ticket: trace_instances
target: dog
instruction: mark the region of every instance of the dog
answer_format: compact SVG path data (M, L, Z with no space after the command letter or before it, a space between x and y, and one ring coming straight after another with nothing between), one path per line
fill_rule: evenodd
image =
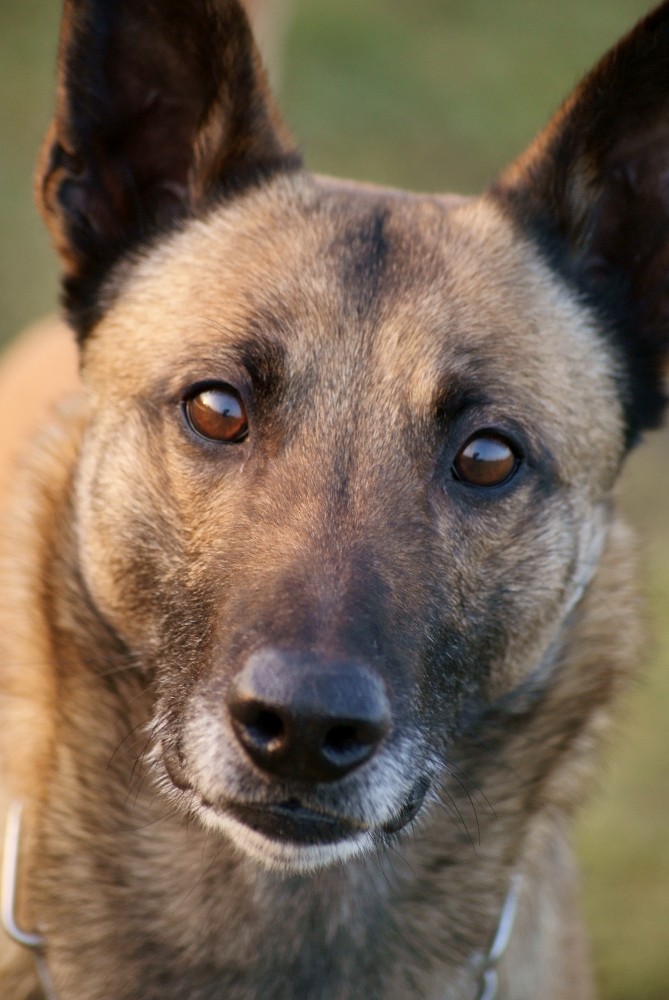
M12 936L0 958L1 993L12 1000L360 1000L584 1000L594 996L569 841L569 820L586 793L613 705L637 666L642 643L631 536L615 510L614 487L626 453L663 417L669 336L667 283L669 2L646 17L588 76L529 149L478 198L416 195L313 176L306 169L273 100L243 10L235 0L65 0L56 110L40 159L37 196L63 265L64 306L78 343L84 391L63 403L11 485L16 498L3 563L1 727L8 821L3 916Z

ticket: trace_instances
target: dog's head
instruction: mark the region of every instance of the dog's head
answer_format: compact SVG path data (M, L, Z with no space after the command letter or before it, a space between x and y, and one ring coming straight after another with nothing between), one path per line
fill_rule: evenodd
M92 410L76 476L77 534L83 581L98 612L152 679L156 769L174 801L266 864L298 870L345 858L393 835L430 804L458 739L491 706L548 684L605 544L612 486L627 447L659 420L664 400L661 369L667 352L669 5L650 17L589 77L530 151L479 200L408 195L315 178L306 172L273 106L243 13L234 0L192 0L187 4L138 0L68 0L64 24L57 114L43 153L39 182L42 206L64 261L66 305L79 336Z

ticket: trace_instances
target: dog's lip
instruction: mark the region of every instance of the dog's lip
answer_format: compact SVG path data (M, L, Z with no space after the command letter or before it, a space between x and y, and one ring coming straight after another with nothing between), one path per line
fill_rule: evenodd
M169 748L162 746L162 761L167 775L172 783L179 791L186 792L193 791L192 786L183 773L181 768L177 762L176 754Z
M198 796L203 808L225 813L257 832L276 840L305 844L325 844L351 838L367 831L369 827L354 818L317 811L303 805L300 800L292 798L279 802L255 802L225 801L217 805L202 796ZM165 769L173 785L181 791L197 794L194 786L183 777L169 754L163 753Z
M278 802L246 802L229 800L217 805L198 795L203 808L225 812L250 828L273 839L305 844L327 844L374 831L374 827L358 819L317 810L306 806L297 797ZM376 829L379 833L392 834L399 833L416 817L422 806L431 782L426 776L420 776L416 781L402 807L396 815ZM193 786L183 778L175 773L168 756L164 755L165 766L170 779L179 790L196 794Z
M281 802L257 803L226 802L224 808L226 813L255 831L276 840L305 845L327 844L357 836L370 830L365 824L353 818L316 811L305 806L297 798Z
M226 812L252 829L275 839L305 844L330 843L364 833L373 832L374 828L355 818L317 811L304 805L297 799L290 799L282 802L253 803L227 802L224 807ZM425 776L417 780L399 813L380 827L379 832L389 834L398 833L414 819L423 805L430 783Z
M398 833L414 819L422 807L425 797L430 786L429 779L423 776L416 781L408 797L398 815L382 826L382 831L386 833Z

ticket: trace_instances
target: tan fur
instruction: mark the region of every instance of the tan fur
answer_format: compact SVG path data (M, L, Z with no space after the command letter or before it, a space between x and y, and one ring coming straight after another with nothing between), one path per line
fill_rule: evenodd
M429 409L431 388L442 361L432 350L435 325L445 326L455 346L466 333L473 349L490 341L492 328L503 344L496 363L508 389L517 381L520 395L534 400L538 413L529 421L551 419L567 393L594 400L604 413L610 413L610 424L593 425L591 441L583 437L578 410L553 424L557 435L552 443L567 479L583 479L583 502L594 488L606 491L618 466L617 413L609 397L607 378L611 363L602 357L600 372L587 362L589 323L521 245L510 255L508 225L489 205L471 202L450 210L449 223L456 250L450 249L457 264L449 269L453 317L445 316L439 298L425 297L417 315L415 300L404 313L400 302L389 312L382 339L383 357L377 366L383 377L373 398L377 400L384 394L384 382L392 389L407 372L406 391L416 412ZM316 201L310 186L298 192L299 213L294 210L292 183L287 197L277 197L277 191L252 198L243 209L233 209L206 225L197 224L155 252L131 277L118 310L112 309L86 351L87 382L97 416L95 438L90 440L79 463L85 480L87 466L97 468L102 457L94 440L98 440L107 456L119 419L127 423L133 399L169 374L173 361L166 367L165 358L179 358L188 337L187 364L202 365L194 357L207 358L207 330L213 324L234 334L235 328L242 329L249 301L254 301L260 272L278 285L286 265L301 275L299 313L327 295L327 263L320 265L312 212L307 230L301 223L303 206ZM600 644L602 632L616 637L607 656L607 680L589 665L588 627L579 635L565 690L556 692L556 714L562 701L586 697L583 678L590 677L592 710L590 721L567 759L539 792L543 809L536 821L529 812L523 868L528 873L525 891L528 927L537 927L535 879L541 879L542 927L558 920L560 926L572 926L573 890L567 890L572 876L560 862L555 866L554 891L559 894L554 904L548 904L546 883L556 848L547 845L556 838L564 854L564 833L557 834L545 819L553 807L560 817L581 799L590 769L591 750L605 721L596 703L609 703L611 691L624 677L628 660L636 649L636 637L628 627L623 645L614 627L621 606L632 611L633 599L618 589L628 587L624 573L616 579L627 562L616 551L622 542L615 542L608 581L595 591L594 606L585 619ZM18 634L7 662L28 665L6 681L10 695L23 709L12 714L11 747L23 746L22 755L12 754L12 772L16 774L14 794L58 780L47 762L55 757L49 723L51 698L42 695L50 689L49 652L35 649L35 640L44 634L39 624ZM83 550L84 563L90 561L89 578L105 615L122 620L125 636L142 635L148 624L141 606L136 621L131 607L116 603L114 578L124 570L118 545L106 546L128 498L127 478L137 457L125 443L110 462L115 476L105 484L105 511L79 513L97 541ZM563 983L562 944L548 933L538 938L533 950L513 967L509 997L535 996L539 968L545 996L559 1000L589 995L585 962L571 961L568 980ZM49 434L38 475L51 486L32 518L45 527L60 524L58 489L70 490L67 470L77 454L69 434ZM164 459L182 515L188 505L200 513L190 530L199 535L220 517L204 494L197 500L197 482L190 478L181 485L179 468ZM11 622L25 622L32 592L46 574L38 550L25 563L22 574L14 579L19 607L9 606L2 634L11 632ZM438 202L427 200L406 210L402 201L395 206L402 225L417 214L422 239L443 224L444 211ZM276 238L261 260L237 244L236 232L267 226L271 214ZM491 697L497 697L523 679L517 654L495 674ZM555 327L568 331L570 343L563 353L571 360L563 376L552 354L550 338ZM495 840L488 845L484 827L491 817L478 815L484 830L477 865L500 864ZM295 358L308 358L310 329L293 328ZM537 329L546 330L546 358L533 346L534 359L528 367L526 337L535 337ZM498 810L500 773L495 770L490 787L482 786L480 796ZM159 289L165 281L171 289L169 328L162 314ZM537 646L544 646L553 624L551 618L535 623ZM486 272L495 271L495 284L483 290L476 282L482 256ZM154 335L133 346L128 338L140 326ZM467 893L472 894L470 849L465 850ZM594 477L591 463L584 467L584 455L600 457L601 469ZM190 302L199 301L199 332L192 324ZM518 311L531 299L533 311L524 310L525 330L518 328ZM493 911L481 940L483 948L495 921ZM550 368L552 397L546 392L545 371ZM68 654L68 673L82 670ZM30 544L18 533L18 547L25 553ZM511 775L516 767L511 746L507 766ZM525 654L531 662L534 654L524 635ZM125 360L131 348L136 362L128 369ZM123 733L109 739L110 754ZM304 532L298 517L290 531ZM592 652L598 660L604 653L599 644ZM406 850L407 865L413 864L411 847ZM549 946L558 950L552 959L545 951ZM237 217L242 210L246 217L242 228ZM620 680L610 669L619 663ZM304 508L314 517L312 500ZM505 808L514 813L513 796ZM436 258L435 273L444 265Z
M53 317L41 321L22 333L21 337L5 352L0 370L0 506L5 507L5 497L16 477L21 455L26 449L27 444L50 418L51 408L58 399L79 388L78 358L71 331L65 323Z
M419 196L313 177L295 166L282 128L272 134L261 78L241 76L255 114L231 153L223 140L213 159L238 165L239 149L286 154L259 178L207 201L198 169L212 185L212 160L193 154L187 211L157 239L118 250L117 234L86 188L87 175L50 150L41 189L70 277L85 278L70 306L80 325L82 386L51 415L32 410L42 433L10 480L2 570L0 746L6 798L26 802L21 921L41 931L58 1000L277 1000L302 997L318 1000L472 1000L513 878L521 877L520 908L508 951L500 963L500 1000L592 1000L594 992L578 907L568 821L585 796L615 702L638 662L640 641L632 540L615 513L615 481L625 452L630 406L621 389L626 362L596 308L543 251L521 212L508 208L541 174L527 159L481 199ZM392 708L392 725L367 761L338 778L276 773L249 753L233 724L232 693L258 653L268 649L320 667L374 670ZM204 381L235 388L249 409L248 441L204 442L183 419L193 392ZM522 441L522 459L497 493L473 489L452 471L465 443L490 433ZM348 831L330 841L295 837L239 818L236 806L289 823L297 805L315 826L333 815ZM1 942L0 985L11 1000L42 998L29 954ZM35 351L65 358L61 330L50 326L28 337L5 371L13 385L32 384ZM87 283L97 278L70 205L71 185L97 221L95 252L111 256L92 311ZM230 58L232 75L249 42L234 4L222 4L239 31ZM78 139L66 92L62 92L57 134ZM399 832L421 776L427 779L407 833ZM72 362L59 369L62 389L77 388ZM204 129L225 136L227 105Z

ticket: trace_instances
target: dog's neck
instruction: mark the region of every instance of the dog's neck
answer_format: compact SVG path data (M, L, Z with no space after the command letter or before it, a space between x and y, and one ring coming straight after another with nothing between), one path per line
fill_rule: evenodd
M20 879L21 835L22 831L22 804L13 803L8 814L4 845L2 871L0 877L0 907L2 924L9 937L22 947L32 951L36 971L45 1000L59 1000L45 956L47 944L42 935L22 929L17 918L17 889ZM505 955L514 929L520 894L521 877L514 874L502 909L493 942L486 956L472 955L469 964L472 971L478 978L476 1000L497 1000L499 983L498 965ZM450 996L450 988L445 988L444 997Z

